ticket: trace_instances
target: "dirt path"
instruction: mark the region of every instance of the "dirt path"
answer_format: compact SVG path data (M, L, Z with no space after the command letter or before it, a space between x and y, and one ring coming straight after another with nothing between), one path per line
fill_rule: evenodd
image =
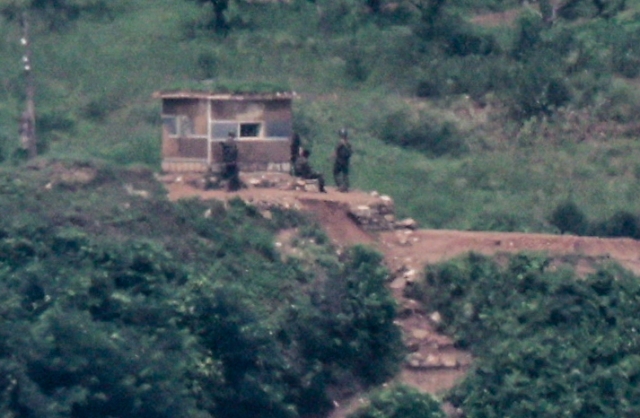
M284 182L291 180L286 177L275 180L276 188L249 187L233 194L222 191L202 191L189 186L184 182L167 183L169 198L174 199L193 197L224 200L235 197L254 203L269 202L288 207L307 211L315 215L335 245L342 246L365 244L375 247L384 255L386 263L393 274L389 286L398 302L399 312L396 322L402 330L405 342L410 352L400 374L394 380L416 387L422 391L438 394L450 389L459 379L463 378L472 361L470 354L455 348L449 338L436 332L434 328L437 317L415 301L404 297L405 286L410 286L427 264L439 262L472 251L488 255L528 251L546 253L555 257L559 263L570 263L583 273L590 271L596 262L613 259L635 273L640 275L640 241L629 239L615 239L537 234L457 231L445 230L401 230L372 233L362 230L347 214L346 208L350 206L368 204L375 200L375 195L361 192L340 193L329 187L327 194L282 189ZM329 418L343 418L363 401L360 397L340 402Z

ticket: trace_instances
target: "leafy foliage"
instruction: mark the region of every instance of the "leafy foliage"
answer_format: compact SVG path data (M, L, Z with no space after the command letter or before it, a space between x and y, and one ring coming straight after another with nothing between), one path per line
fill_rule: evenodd
M561 233L568 232L577 235L588 235L606 237L627 237L636 239L640 238L640 222L637 215L624 211L617 211L608 219L597 221L589 221L586 216L573 201L568 201L560 204L555 208L550 217L550 223L559 229Z
M428 268L421 290L425 301L442 315L442 329L454 336L458 344L469 347L477 357L473 371L449 396L450 401L471 416L633 416L640 411L636 382L640 372L637 355L640 342L637 320L640 289L637 278L614 265L608 265L582 279L566 268L554 268L545 257L522 255L512 256L505 267L483 256L471 254L467 257Z
M382 1L354 0L296 0L291 2L160 0L4 0L0 2L0 164L20 164L18 121L24 106L25 83L21 61L24 52L19 18L23 9L29 12L38 137L41 152L53 157L103 158L119 164L141 163L157 169L160 164L160 104L152 93L166 88L202 86L204 80L227 91L296 91L294 126L314 148L318 169L328 173L337 128L347 126L354 135L353 187L393 193L400 212L429 226L465 229L492 228L549 232L557 230L548 221L548 215L564 196L571 195L589 218L607 219L610 212L640 213L633 184L639 152L632 139L638 136L634 120L640 105L635 81L638 56L638 1L595 2L587 0L562 2L554 21L546 20L536 9L512 0ZM624 150L615 168L603 155L613 148ZM219 14L223 24L217 25L214 4L226 7Z
M368 405L349 415L348 418L445 418L445 413L441 410L438 402L429 394L422 393L415 389L404 385L399 385L394 387L377 391L370 397Z
M399 146L417 150L431 157L452 156L459 156L467 151L466 145L460 135L452 124L447 122L441 123L428 117L428 115L421 115L418 121L414 121L411 116L403 112L399 112L387 116L378 129L378 135L385 141Z
M188 416L193 417L294 417L326 411L331 405L327 389L347 382L367 386L386 378L395 370L401 351L399 332L393 323L394 303L382 284L386 274L378 254L363 248L354 248L340 261L331 247L323 246L322 261L285 259L275 250L273 234L278 228L304 225L306 221L298 216L275 215L268 219L240 200L205 204L193 199L170 204L148 170L122 171L100 163L39 160L28 172L6 170L0 173L1 209L4 215L0 221L0 315L0 414L4 416L90 417ZM327 335L332 352L314 352L308 335ZM325 287L323 277L334 285Z
M558 205L551 214L550 223L559 229L560 233L569 232L578 235L583 235L588 228L586 217L585 215L573 201L566 201Z

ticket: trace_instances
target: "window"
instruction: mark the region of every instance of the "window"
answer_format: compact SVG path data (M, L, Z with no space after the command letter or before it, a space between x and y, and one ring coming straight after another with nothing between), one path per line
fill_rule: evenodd
M176 117L172 116L164 116L162 119L163 126L164 128L167 132L169 136L177 136L178 129L177 125L177 121Z
M162 120L164 128L167 130L169 136L177 137L175 136L183 137L194 136L194 123L188 116L180 115L178 116L164 116Z
M224 141L228 136L229 132L235 133L239 139L247 139L260 138L262 131L262 123L248 123L226 122L212 122L211 129L212 140L217 141Z
M178 116L178 132L181 137L185 137L194 135L194 122L187 116Z
M240 126L240 133L239 137L241 138L250 137L258 137L260 136L261 124L259 123L241 123Z
M292 132L291 120L272 120L266 122L266 136L270 138L289 138Z
M237 134L238 128L238 123L232 122L214 122L211 127L212 133L212 139L220 141L225 140L228 136L229 132L233 132Z

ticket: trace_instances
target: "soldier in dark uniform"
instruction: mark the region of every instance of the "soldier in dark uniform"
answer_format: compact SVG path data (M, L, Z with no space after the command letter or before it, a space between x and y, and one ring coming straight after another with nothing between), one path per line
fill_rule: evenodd
M293 133L291 140L290 149L290 154L291 174L295 174L295 167L296 161L300 154L301 143L301 139L298 133Z
M222 152L222 171L221 176L227 183L227 191L236 191L240 189L241 185L241 181L239 176L238 161L238 149L235 138L235 133L230 131L226 142L221 142Z
M340 129L339 134L340 140L334 152L334 159L333 174L336 185L341 192L347 192L349 188L349 164L352 153L352 149L348 139L348 134L346 129Z
M310 165L309 161L310 151L306 149L302 149L301 153L296 160L295 169L294 171L295 175L303 179L318 179L319 192L326 193L325 186L324 188L325 183L324 178L322 174L314 171Z

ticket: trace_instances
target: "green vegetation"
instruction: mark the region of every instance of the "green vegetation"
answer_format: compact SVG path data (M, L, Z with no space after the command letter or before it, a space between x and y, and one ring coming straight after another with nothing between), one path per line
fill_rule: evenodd
M98 0L30 1L4 0L0 2L0 159L7 164L16 163L17 121L23 105L24 81L21 76L20 15L26 9L30 17L37 105L38 136L41 151L53 157L98 157L121 164L140 163L159 168L159 103L151 93L179 86L217 86L229 91L295 91L295 125L306 145L314 147L314 165L319 171L330 172L330 155L340 126L350 129L354 142L353 186L394 195L401 215L412 216L428 227L558 232L558 227L549 221L556 206L573 201L593 223L604 223L618 212L639 215L637 126L634 120L640 106L637 84L640 59L640 3L636 0L603 2L584 0L560 2L556 11L547 0L526 7L513 0L478 1L474 0L366 0L262 2L239 0ZM482 17L488 13L509 11L504 20Z
M581 417L631 417L640 414L638 383L640 377L639 344L639 317L640 280L615 265L601 265L599 270L583 278L578 278L572 269L552 264L550 260L540 256L524 255L511 256L505 266L480 255L471 254L466 257L428 268L424 280L416 291L431 309L439 311L442 317L441 328L455 338L458 345L470 348L476 358L472 372L448 397L453 404L462 408L467 416L500 417L506 416L529 417L552 416Z
M274 235L280 228L310 224L302 215L276 210L267 218L238 199L225 204L192 200L169 203L148 169L139 168L126 171L102 164L40 160L27 171L3 170L0 174L0 289L0 416L77 417L296 417L325 412L332 406L328 390L377 385L395 372L403 352L399 331L393 323L396 305L382 283L387 275L378 253L357 246L338 256L333 248L302 233L296 244L303 258L286 257L276 251Z
M401 385L399 386L381 390L375 393L370 397L368 405L349 415L349 418L445 418L446 416L440 408L439 404L431 395L422 393L412 388Z
M558 228L562 233L567 232L578 235L587 235L611 237L628 237L636 239L640 239L640 221L637 215L624 211L616 211L610 218L597 222L589 221L586 216L575 203L571 201L559 203L552 213L549 222Z
M391 296L384 290L379 254L357 246L338 257L319 228L298 215L274 210L271 219L243 203L167 202L151 175L160 167L160 107L153 91L206 85L232 92L297 91L295 128L314 151L316 169L329 173L337 129L347 126L353 139L353 186L393 195L400 215L412 216L428 227L480 230L534 231L639 237L640 153L636 116L640 108L640 5L639 0L540 2L525 6L514 0L299 0L266 2L235 0L0 0L0 336L0 408L2 416L67 417L244 417L249 416L292 417L325 413L334 389L369 387L392 375L402 353ZM638 416L637 279L611 265L583 279L538 257L515 256L506 266L474 255L429 269L421 294L444 318L442 327L479 358L473 373L448 399L471 416ZM18 151L18 121L24 105L20 19L26 10L30 20L39 148L46 158L25 165ZM363 417L439 414L431 399L401 388L374 394L368 407L356 413ZM275 231L296 226L303 259L281 255L273 243ZM498 21L483 14L506 11L515 17Z

